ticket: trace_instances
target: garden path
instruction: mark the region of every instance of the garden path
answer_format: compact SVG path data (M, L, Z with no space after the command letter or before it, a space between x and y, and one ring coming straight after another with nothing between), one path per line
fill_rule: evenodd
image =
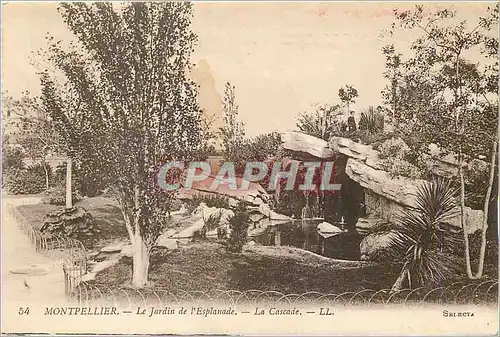
M7 209L7 205L17 206L22 204L35 203L41 201L36 197L10 197L2 195L1 250L2 261L1 265L2 283L2 323L9 321L7 316L18 315L19 309L30 307L30 311L41 311L47 306L53 306L67 303L64 287L64 278L61 261L51 259L37 252L27 236L17 225L15 220Z

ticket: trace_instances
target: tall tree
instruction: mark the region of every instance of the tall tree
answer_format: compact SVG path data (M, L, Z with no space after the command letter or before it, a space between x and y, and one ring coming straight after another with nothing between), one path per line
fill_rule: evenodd
M198 105L196 87L189 77L190 59L197 37L191 30L192 4L184 2L130 2L119 5L102 2L90 3L61 3L57 9L77 40L64 48L62 42L49 38L48 59L55 66L56 72L46 70L40 74L44 108L50 112L69 156L77 160L86 157L96 158L96 168L114 187L132 247L133 263L132 283L138 287L146 285L151 251L168 222L169 209L175 192L164 192L156 185L158 167L167 161L191 160L202 146L203 140L200 136L200 109Z
M469 244L469 237L464 226L465 192L464 161L474 158L478 153L490 156L493 170L496 156L498 113L489 102L488 96L498 96L497 89L487 84L491 83L491 69L496 69L493 73L498 73L498 62L493 60L492 54L486 52L488 46L494 45L498 46L498 38L492 34L494 28L498 23L498 7L488 9L487 16L478 18L476 25L470 28L467 20L459 20L455 11L445 9L427 13L422 6L416 6L414 10L395 13L396 19L395 27L420 31L421 35L412 43L411 48L415 55L405 63L405 79L409 80L400 92L407 97L406 104L399 104L402 108L406 105L410 114L402 115L427 143L435 142L444 149L456 153L460 191L460 204L462 229L465 248L466 275L471 279L482 277L482 261L476 274L472 272ZM477 65L466 58L467 53L481 50L485 58L483 64ZM489 203L489 196L494 179L490 179L484 203ZM484 236L487 229L487 212L485 212L482 230ZM480 259L484 261L485 240L483 240ZM411 103L419 100L420 104L410 107Z
M347 85L339 89L338 94L338 95L340 99L345 105L347 109L346 112L348 118L350 111L350 104L355 102L356 98L358 98L358 91L354 87L350 85Z
M244 123L238 120L238 111L239 107L236 101L235 90L235 86L228 82L225 85L224 96L222 104L223 114L223 125L221 126L219 131L222 139L225 160L236 161L239 157L239 151L244 144L245 136L245 128Z
M386 70L384 73L384 77L388 79L391 83L389 88L387 88L382 92L385 100L387 101L392 108L392 123L396 123L397 121L395 117L397 113L397 92L398 84L401 74L401 67L402 59L401 61L402 54L396 52L394 45L390 45L382 47L382 52L386 59Z

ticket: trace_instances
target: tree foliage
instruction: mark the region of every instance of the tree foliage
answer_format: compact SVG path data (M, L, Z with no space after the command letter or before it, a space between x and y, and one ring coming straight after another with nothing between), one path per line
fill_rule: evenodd
M238 157L239 157L240 151L245 141L245 128L244 123L238 120L238 104L236 103L235 88L231 83L227 82L225 86L223 102L223 125L220 129L219 132L222 139L223 147L223 154L226 161L236 162Z
M114 187L132 244L134 265L133 282L137 287L146 284L149 264L149 253L166 224L173 195L160 190L155 185L158 166L167 161L195 158L203 144L200 134L200 109L197 102L197 88L189 77L190 59L197 37L191 30L192 4L180 2L125 3L117 6L111 3L98 2L94 3L61 3L58 8L63 19L77 40L67 45L49 36L48 60L52 62L57 72L47 70L40 73L44 108L50 112L67 153L76 160L87 162Z

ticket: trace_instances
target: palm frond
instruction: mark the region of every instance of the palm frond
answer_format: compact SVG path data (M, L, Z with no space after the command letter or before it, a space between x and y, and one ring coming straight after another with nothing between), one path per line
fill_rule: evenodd
M396 224L382 224L375 226L374 230L387 233L390 244L388 255L396 261L403 262L401 274L407 274L409 283L422 285L431 283L436 285L448 276L451 268L449 263L440 252L444 243L451 244L454 240L452 236L445 242L444 237L444 232L441 227L442 223L457 215L455 195L457 191L452 186L450 182L442 179L438 179L431 182L426 182L417 188L415 209L406 209L396 216Z

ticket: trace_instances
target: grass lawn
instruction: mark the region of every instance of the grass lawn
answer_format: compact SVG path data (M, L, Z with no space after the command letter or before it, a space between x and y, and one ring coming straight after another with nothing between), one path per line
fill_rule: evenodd
M400 268L394 267L383 267L374 264L358 262L348 262L326 259L292 247L277 247L247 246L242 254L227 253L219 243L205 242L201 243L192 243L182 248L173 251L163 250L152 254L149 278L154 287L165 289L181 289L185 291L235 290L243 291L253 289L279 291L283 293L301 293L312 291L337 293L367 289L380 289L390 287L396 278ZM95 283L117 286L127 286L131 280L132 260L124 257L118 264L98 274Z
M93 217L99 229L101 230L100 235L101 237L95 248L98 248L113 242L127 240L128 236L124 223L122 215L117 203L114 199L103 197L95 197L91 198L85 198L75 204L76 206L85 208ZM59 206L47 204L30 204L28 205L22 205L17 207L18 211L26 218L33 227L40 228L43 224L43 219L47 213L56 211L62 209L64 206Z

